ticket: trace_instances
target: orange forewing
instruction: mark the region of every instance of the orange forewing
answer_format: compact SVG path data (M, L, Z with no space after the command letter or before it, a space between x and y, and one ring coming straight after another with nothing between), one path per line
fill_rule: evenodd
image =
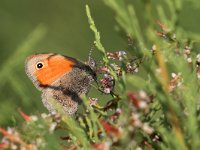
M38 80L41 85L49 85L53 83L55 81L61 77L65 74L71 71L75 62L66 58L62 56L57 56L59 55L55 56L54 56L48 59L48 58L42 61L46 64L45 65L44 68L41 69L36 71L36 75Z

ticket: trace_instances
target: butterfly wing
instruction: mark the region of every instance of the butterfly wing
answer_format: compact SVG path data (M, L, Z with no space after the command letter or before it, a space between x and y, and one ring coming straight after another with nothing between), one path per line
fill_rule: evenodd
M71 72L66 74L59 79L61 80L57 80L54 84L47 86L45 90L43 90L42 99L43 102L46 108L52 113L57 112L56 110L60 108L56 108L56 104L58 104L64 112L69 115L72 115L77 111L78 107L78 106L82 101L80 97L88 92L90 85L93 80L91 76L88 75L88 73L86 73L86 71L79 68L74 68Z
M57 89L49 88L45 90L44 90L42 94L42 101L44 105L48 110L50 113L63 112L68 115L72 115L76 112L78 108L78 104L80 100L78 95L77 94L66 89L64 91L60 89Z

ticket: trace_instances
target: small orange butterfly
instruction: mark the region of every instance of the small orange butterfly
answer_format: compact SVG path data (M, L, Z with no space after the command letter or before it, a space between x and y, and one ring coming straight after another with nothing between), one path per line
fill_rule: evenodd
M25 67L26 72L28 76L32 81L38 90L42 91L42 101L45 107L52 113L56 112L54 104L49 101L54 100L60 104L64 111L68 115L72 115L78 110L78 106L81 102L80 96L88 93L91 84L96 78L96 74L94 70L90 66L83 63L79 61L74 58L53 53L49 53L45 54L38 54L29 56L26 60Z

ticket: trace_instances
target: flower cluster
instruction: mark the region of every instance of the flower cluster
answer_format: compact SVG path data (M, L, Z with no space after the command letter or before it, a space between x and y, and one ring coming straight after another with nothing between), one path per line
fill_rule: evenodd
M35 145L29 144L28 145L25 141L24 142L20 136L20 134L13 128L9 128L6 130L2 128L0 128L0 133L4 134L3 135L3 138L1 142L0 147L2 149L6 149L10 148L11 150L24 149L32 150L36 149Z
M119 51L115 52L108 52L106 53L108 58L113 60L117 60L122 61L126 56L126 52L124 51Z
M126 52L122 51L118 51L116 52L107 52L106 54L108 59L112 60L109 64L101 66L96 68L97 73L102 74L103 74L103 76L99 81L100 85L100 89L102 89L102 92L107 94L111 93L114 89L115 83L115 79L116 77L120 77L122 76L122 72L133 74L138 72L139 65L142 63L141 59L138 59L128 58ZM117 76L114 76L115 75Z
M170 81L169 87L169 91L171 92L176 89L176 88L181 86L183 82L183 80L181 76L181 73L176 74L174 73L171 74L172 78Z
M104 93L108 94L112 92L110 91L113 91L114 87L114 79L111 75L107 74L104 74L104 77L100 80L101 88L102 89Z
M171 42L176 41L176 34L172 33L171 34L171 29L170 29L164 24L159 21L157 21L158 26L160 27L161 31L159 31L155 34L158 34L156 35L163 38Z
M146 92L141 90L142 91L140 91L137 93L135 93L129 92L127 96L128 96L129 101L131 102L132 106L134 106L134 108L138 109L147 110L148 108L148 102L149 104L152 100L152 97L148 96Z
M196 61L197 75L198 79L200 79L200 55L199 53L196 57Z
M149 103L151 103L153 99L153 96L148 96L147 92L140 90L142 91L136 92L130 92L127 94L129 106L126 110L119 108L116 109L109 118L105 119L101 119L100 122L104 129L108 137L107 138L106 143L102 143L100 144L101 146L106 145L108 149L115 145L120 145L120 141L127 137L131 137L139 131L139 130L148 135L152 137L151 138L152 142L158 141L161 137L156 134L155 135L155 131L151 125L140 118L142 118L141 114L148 113L149 109ZM145 143L150 145L146 140L145 141L141 141L141 143L145 142ZM133 137L132 142L136 142ZM145 145L144 145L139 148L146 147L146 145ZM125 111L129 110L128 113Z
M189 65L192 65L192 61L191 54L192 49L188 46L185 46L183 54Z
M98 98L89 98L89 105L90 107L98 105L97 104Z
M136 113L132 113L130 119L130 123L129 128L128 128L130 132L132 132L139 128L141 129L146 133L150 135L154 132L154 129L151 127L150 127L148 123L143 123L140 119L140 115Z
M129 62L129 63L126 64L126 72L129 73L137 73L139 70L139 64Z
M0 128L0 132L3 136L2 141L1 139L0 149L4 149L19 150L17 149L31 150L44 149L45 145L45 141L44 136L48 134L52 134L55 130L57 126L60 122L60 116L58 115L48 115L44 113L39 116L30 116L21 111L19 111L22 118L26 121L23 127L20 131L17 131L17 129L8 127L7 129ZM24 138L26 134L30 134L29 133L33 134L36 138L32 139L33 138L29 139ZM31 133L33 129L35 133ZM34 127L36 127L39 129L34 129ZM40 131L42 128L42 132Z
M118 127L114 125L113 125L107 121L103 120L100 121L100 122L108 136L112 138L112 140L116 142L117 141L121 138L123 132L122 128Z

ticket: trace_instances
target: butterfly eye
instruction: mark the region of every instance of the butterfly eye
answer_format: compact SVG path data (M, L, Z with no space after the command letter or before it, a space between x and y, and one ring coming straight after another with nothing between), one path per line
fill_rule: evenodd
M44 67L44 63L42 62L38 62L36 65L36 69L38 69L38 70L43 68Z

